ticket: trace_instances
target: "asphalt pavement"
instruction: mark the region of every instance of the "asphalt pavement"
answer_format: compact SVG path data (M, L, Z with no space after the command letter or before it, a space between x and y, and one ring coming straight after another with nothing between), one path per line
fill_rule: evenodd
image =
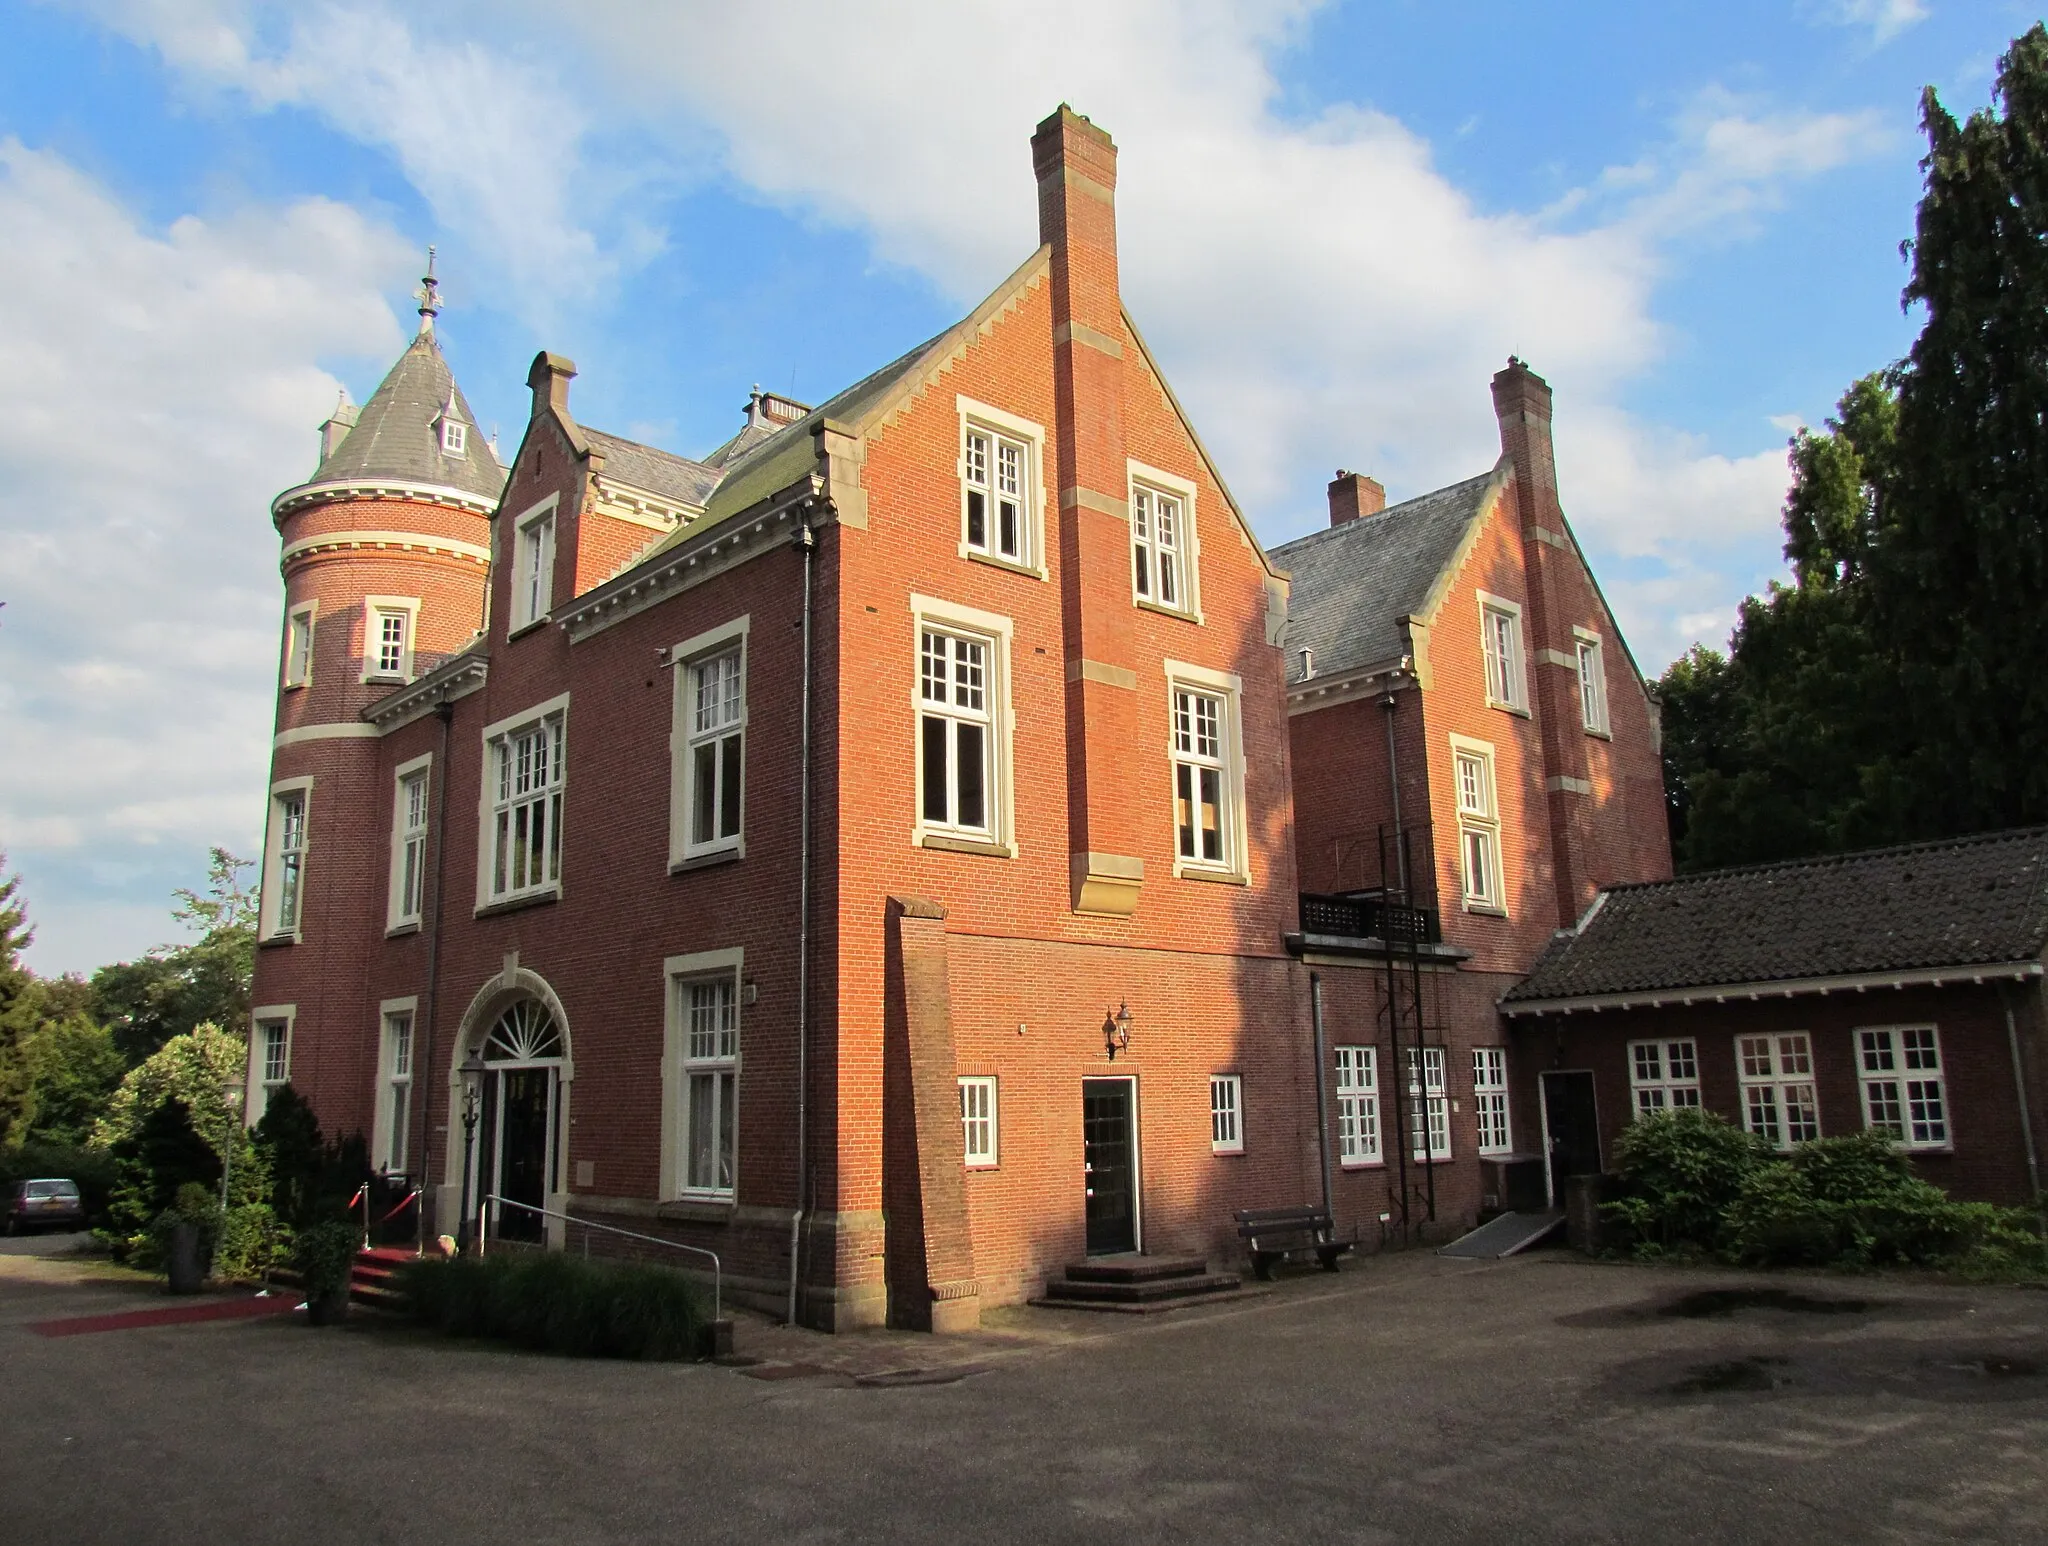
M1581 1542L2048 1541L2048 1294L1889 1277L1773 1276L1596 1265L1548 1250L1498 1263L1455 1262L1420 1253L1356 1261L1335 1278L1309 1273L1252 1300L1144 1320L1012 1309L975 1337L819 1336L742 1322L743 1368L578 1362L445 1342L383 1323L317 1332L284 1315L50 1338L33 1323L163 1304L155 1291L64 1260L0 1259L0 1534L33 1543L695 1542Z

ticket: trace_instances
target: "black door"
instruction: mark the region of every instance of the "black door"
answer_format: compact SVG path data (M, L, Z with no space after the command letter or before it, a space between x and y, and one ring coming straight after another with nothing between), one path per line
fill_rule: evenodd
M1569 1176L1598 1173L1602 1169L1593 1077L1588 1071L1545 1072L1542 1076L1544 1118L1548 1139L1553 1206L1563 1207L1564 1183Z
M508 1070L498 1075L497 1117L500 1124L498 1196L536 1208L546 1206L551 1068ZM496 1231L504 1239L538 1241L543 1237L543 1216L523 1208L499 1208Z
M1091 1256L1136 1250L1133 1086L1127 1079L1083 1081L1086 1202L1086 1250Z

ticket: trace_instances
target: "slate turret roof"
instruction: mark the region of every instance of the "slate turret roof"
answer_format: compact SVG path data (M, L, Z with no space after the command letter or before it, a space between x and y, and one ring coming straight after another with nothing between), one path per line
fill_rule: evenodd
M1286 660L1288 686L1302 683L1301 649L1312 649L1315 675L1322 678L1393 662L1407 651L1399 618L1425 615L1433 606L1439 582L1506 480L1510 464L1504 460L1490 472L1304 537L1272 550L1272 562L1292 574Z
M1557 936L1525 980L1503 996L1503 1007L1664 991L1792 982L2033 961L2048 947L2048 828L2035 828L1720 871L1606 889L1577 928Z
M501 492L507 475L492 453L431 332L425 328L414 339L361 410L357 423L321 463L313 482L393 479L451 487L494 501ZM444 455L435 424L451 399L458 417L469 426L464 457Z

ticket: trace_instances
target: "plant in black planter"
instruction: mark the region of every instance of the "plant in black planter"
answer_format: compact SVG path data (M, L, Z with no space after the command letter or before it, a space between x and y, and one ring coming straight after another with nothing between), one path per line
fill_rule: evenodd
M208 1188L196 1182L186 1182L178 1188L172 1206L158 1215L151 1228L166 1268L170 1293L182 1294L198 1293L207 1275L222 1225L219 1204Z
M292 1261L301 1276L306 1293L309 1323L316 1326L339 1324L347 1315L351 1273L360 1244L360 1232L351 1221L330 1218L298 1231L293 1242Z

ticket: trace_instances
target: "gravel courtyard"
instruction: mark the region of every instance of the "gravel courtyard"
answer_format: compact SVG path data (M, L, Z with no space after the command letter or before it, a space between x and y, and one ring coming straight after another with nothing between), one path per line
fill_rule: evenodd
M71 1262L13 1251L0 1256L0 1510L9 1540L51 1543L805 1541L2048 1541L2048 1294L1890 1279L1749 1275L1592 1265L1553 1251L1493 1264L1415 1254L1351 1263L1340 1277L1298 1276L1251 1300L1146 1320L1015 1310L979 1336L942 1340L890 1334L833 1339L742 1321L740 1367L585 1364L431 1340L381 1323L315 1333L287 1315L51 1337L33 1323L166 1305L165 1299Z

